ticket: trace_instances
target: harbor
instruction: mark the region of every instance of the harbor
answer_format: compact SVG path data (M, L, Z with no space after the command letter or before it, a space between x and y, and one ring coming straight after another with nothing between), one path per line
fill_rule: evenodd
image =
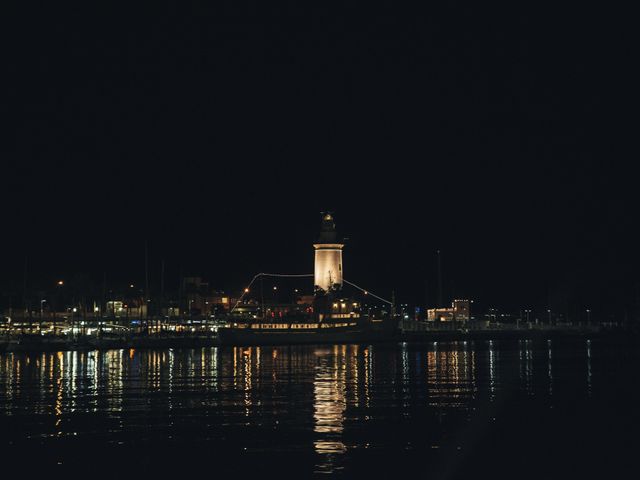
M106 297L101 303L94 298L89 309L87 299L67 305L63 312L56 312L49 305L61 302L65 281L56 282L57 296L40 299L40 311L9 311L0 323L0 351L47 351L148 348L194 348L206 346L230 346L320 344L372 344L401 342L452 341L479 339L546 339L566 337L590 338L632 333L632 328L620 322L592 322L591 311L587 310L586 321L571 322L547 310L546 322L534 317L530 309L523 309L519 315L497 315L492 308L485 316L474 316L471 310L473 301L453 298L450 308L444 306L439 292L436 307L424 309L426 315L419 315L417 306L413 315L407 304L397 304L394 293L387 299L344 278L343 253L344 241L337 231L333 214L322 213L319 236L314 243L314 273L257 273L236 296L210 292L208 284L197 278L186 278L175 302L168 300L163 288L160 300L153 299L147 287L135 293L135 284L130 284L128 293ZM288 301L283 301L281 290L287 288L292 294ZM265 280L273 283L265 291ZM441 272L438 251L438 277Z
M459 326L431 324L398 320L398 328L387 331L377 331L337 332L328 336L316 336L309 334L303 339L295 336L293 341L290 336L302 331L293 324L274 324L265 324L264 331L274 333L262 339L252 339L246 336L240 337L229 336L221 338L220 331L225 331L226 325L199 325L195 328L186 319L184 323L187 328L172 330L156 321L151 329L119 329L115 332L105 333L98 328L87 328L85 332L54 335L50 333L14 331L6 328L0 336L0 351L16 352L23 351L35 352L79 350L84 351L118 349L196 348L207 346L232 346L310 344L389 344L401 342L454 341L516 339L593 338L636 336L633 332L618 326L574 325L491 325L486 323L468 324ZM278 338L278 333L291 333L283 338Z
M640 207L632 101L635 97L632 15L609 3L439 2L126 2L11 2L3 11L5 91L1 180L0 317L0 454L5 478L203 479L318 478L428 480L551 480L628 479L637 475L640 387Z

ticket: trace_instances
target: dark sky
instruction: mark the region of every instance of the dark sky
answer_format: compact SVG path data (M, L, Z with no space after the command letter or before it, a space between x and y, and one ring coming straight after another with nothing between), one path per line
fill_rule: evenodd
M446 296L471 296L481 305L516 309L563 301L604 310L631 298L638 282L637 187L631 145L630 73L634 62L625 14L583 4L547 9L540 5L443 2L414 11L391 2L288 2L280 4L247 2L156 2L144 6L85 3L8 6L2 17L3 40L7 126L2 144L2 283L6 292L21 289L25 255L34 284L82 271L101 281L104 270L112 282L141 281L144 274L144 243L148 240L153 286L163 257L176 284L179 270L205 275L219 288L236 289L257 271L312 272L312 242L319 228L319 211L333 210L339 230L350 239L345 251L346 277L386 296L394 288L402 301L421 302L434 291L435 249L443 250Z

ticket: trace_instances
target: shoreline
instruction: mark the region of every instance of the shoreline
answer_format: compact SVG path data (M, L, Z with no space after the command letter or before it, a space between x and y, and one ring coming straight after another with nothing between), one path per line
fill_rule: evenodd
M273 342L260 343L264 346L326 345L331 344L385 344L403 342L410 343L470 341L509 340L537 340L574 338L579 339L614 338L634 340L638 338L638 334L629 330L543 329L492 329L490 330L472 330L466 331L456 330L406 331L383 337L378 335L372 336L364 335L360 338L348 338L343 341ZM215 335L188 335L160 336L152 335L108 338L98 338L94 336L71 338L59 338L29 336L10 338L0 338L0 353L26 352L85 351L123 349L140 349L193 348L221 346L239 347L257 345L240 343L236 344L224 343Z

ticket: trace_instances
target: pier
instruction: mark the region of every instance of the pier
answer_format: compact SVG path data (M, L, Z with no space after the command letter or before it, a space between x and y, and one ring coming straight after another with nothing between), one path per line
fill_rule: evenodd
M54 329L49 321L29 327L18 322L11 326L4 325L0 332L0 351L51 351L138 348L191 348L221 345L218 330L225 325L224 320L180 318L171 320L155 319L132 319L129 326L98 320L74 327L58 322ZM518 324L495 324L483 321L473 321L461 323L399 320L396 329L384 335L369 336L365 335L360 338L349 338L347 343L381 343L487 339L518 338L592 337L627 334L631 332L618 325L593 325L568 323L553 325L522 322ZM327 343L320 340L316 343Z

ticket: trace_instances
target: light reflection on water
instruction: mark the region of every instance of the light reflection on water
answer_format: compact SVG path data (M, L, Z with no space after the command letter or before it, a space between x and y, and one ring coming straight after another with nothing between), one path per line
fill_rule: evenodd
M346 398L346 379L347 375L346 354L346 345L335 345L333 349L332 355L323 355L319 356L313 385L314 389L314 431L317 435L314 443L315 451L326 460L317 465L317 472L329 472L340 467L335 466L331 454L341 454L346 451L346 447L342 440L344 414L347 405Z
M50 446L58 437L79 437L91 442L118 443L163 438L223 443L232 440L239 450L264 452L286 450L313 453L316 457L314 471L333 473L344 468L342 460L352 450L381 448L400 441L406 449L440 448L447 418L459 415L466 419L478 401L494 402L508 388L516 388L527 395L553 397L563 370L556 368L555 343L545 341L537 350L531 341L520 341L506 346L493 342L435 342L423 345L354 345L226 348L210 347L191 350L123 350L27 354L9 353L0 355L0 420L5 424L15 417L12 433L0 434L3 444L21 439L45 439ZM584 390L591 395L595 386L592 369L592 344L581 345ZM413 428L406 439L391 438L384 433L396 422L400 432Z

